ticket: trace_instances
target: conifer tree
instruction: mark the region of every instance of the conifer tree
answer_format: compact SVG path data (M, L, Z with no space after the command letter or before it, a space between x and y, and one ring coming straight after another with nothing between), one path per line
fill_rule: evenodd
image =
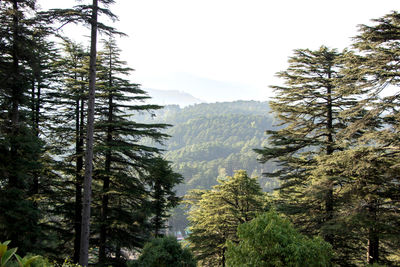
M146 175L157 161L156 156L161 152L158 148L140 144L141 138L149 138L159 143L167 136L159 131L166 128L167 124L150 124L136 123L133 116L139 112L148 112L162 107L155 105L141 104L142 101L149 98L138 85L130 82L127 78L132 71L119 57L120 51L117 47L115 41L112 37L109 41L105 41L104 49L100 52L98 68L97 93L98 104L96 108L97 121L95 125L95 178L101 180L102 186L100 195L101 199L99 234L99 262L105 262L107 257L113 252L119 256L121 248L140 248L148 235L150 225L146 222L151 214L150 192L148 188Z
M398 89L400 78L397 67L400 61L398 43L400 39L400 14L397 12L392 12L378 19L373 20L374 26L360 25L359 31L360 33L355 39L354 47L358 53L357 60L347 60L348 70L346 74L354 80L358 82L358 86L363 86L369 93L368 103L369 111L362 119L357 121L350 130L355 131L356 128L365 129L364 140L373 139L381 146L390 148L391 153L396 153L399 149L392 149L399 146L398 140L399 128L399 107L400 103L399 98ZM376 120L380 120L380 127L371 129L368 126ZM380 93L384 91L386 96L382 97Z
M237 242L236 232L238 225L249 221L256 217L257 213L264 211L265 200L257 179L248 177L246 171L237 171L233 177L226 177L218 180L219 184L215 186L210 190L198 190L192 191L185 197L187 203L192 206L189 211L190 233L188 239L191 244L193 252L202 266L226 266L225 260L226 244L228 240L233 242Z
M89 88L88 95L87 118L87 122L85 162L84 188L83 195L82 215L80 253L79 263L84 266L88 266L90 229L90 214L91 196L92 192L91 188L92 184L93 158L93 147L94 117L95 95L96 71L97 45L97 31L98 27L97 23L98 19L98 0L93 0L93 3L91 7L91 39L90 52L89 75Z
M93 0L91 4L84 4L78 5L71 9L55 9L41 14L43 19L53 22L56 20L62 23L61 27L69 23L82 23L90 26L91 30L90 40L89 81L89 88L87 109L87 113L85 159L85 170L83 187L82 218L81 234L80 255L79 263L84 266L88 266L88 256L90 229L90 217L91 193L93 166L93 151L94 141L93 137L94 129L95 90L96 82L97 39L98 30L110 33L119 33L113 28L98 21L98 16L102 14L107 16L114 21L117 17L108 9L109 5L113 4L115 0Z
M335 162L335 167L344 177L344 187L354 189L354 180L358 181L356 190L352 191L355 196L359 196L358 201L350 204L360 208L352 211L360 217L357 227L363 240L359 247L363 251L367 250L367 256L364 262L371 263L392 260L394 255L399 251L397 239L393 244L393 237L397 237L398 233L393 230L398 229L399 218L392 215L397 214L399 206L398 194L399 196L397 170L399 154L399 96L398 92L399 78L397 67L400 61L398 43L400 39L400 13L392 12L378 19L374 19L372 25L359 25L359 35L355 37L353 46L355 50L346 59L346 68L344 72L348 80L352 81L352 87L361 88L369 93L364 99L344 116L354 116L363 108L367 110L363 115L348 127L342 134L345 139L350 140L355 147L346 153L339 153L336 158L330 159L330 163ZM359 135L357 140L353 140L355 133ZM365 232L359 230L363 228L369 230ZM346 166L345 170L339 166ZM354 197L348 200L355 201Z
M162 232L166 227L165 223L169 216L168 212L179 204L180 199L173 190L175 185L178 185L183 179L182 175L174 172L171 167L169 162L161 158L156 158L152 160L153 162L152 166L149 171L149 184L152 190L150 194L152 198L153 214L152 223L154 230L154 237L162 237Z
M270 105L279 120L281 129L268 131L269 137L269 146L256 150L260 155L260 161L265 162L272 160L276 161L279 167L278 171L265 175L278 177L282 180L279 192L285 203L285 209L287 213L295 214L294 218L296 223L309 233L317 233L322 232L326 241L333 243L334 230L332 226L334 215L334 191L335 181L331 178L319 182L317 199L310 199L305 191L316 183L311 180L310 171L315 164L315 155L323 154L329 155L339 148L336 135L349 123L339 114L357 103L355 96L359 93L355 90L344 90L339 85L342 78L340 71L343 67L342 60L343 54L323 46L319 50L313 51L306 49L295 50L295 55L289 59L289 66L287 70L276 74L285 81L285 86L270 86L275 90L276 95Z
M394 164L398 159L387 157L385 149L369 146L359 146L347 150L335 152L331 155L318 157L318 167L313 170L313 176L322 177L329 175L337 177L338 181L337 200L340 204L337 210L336 226L336 237L337 241L336 256L341 262L348 265L361 263L368 264L381 263L379 264L398 265L398 260L393 257L399 249L399 233L398 226L400 209L398 195L392 194L398 190L398 180L392 178L397 176L399 166Z
M30 120L32 115L29 103L29 94L31 90L32 64L34 57L33 29L38 22L31 18L35 13L35 0L26 1L8 0L0 2L0 50L0 103L1 107L0 144L0 168L1 172L0 185L0 238L5 240L9 239L13 240L13 244L19 247L21 251L33 250L37 248L36 244L40 231L38 223L39 219L39 209L31 197L35 182L34 176L40 167L38 160L42 152L42 145Z
M83 171L83 159L87 95L88 81L88 53L79 45L71 41L66 39L63 44L62 56L56 64L60 77L57 82L56 88L49 93L49 104L52 108L51 124L49 138L52 142L51 151L51 155L57 159L54 169L62 175L53 181L53 185L58 193L53 198L58 204L58 209L53 211L54 213L53 218L58 218L51 222L62 239L66 242L73 240L73 245L58 248L68 255L72 254L71 248L73 247L73 261L78 263L79 257L81 226Z

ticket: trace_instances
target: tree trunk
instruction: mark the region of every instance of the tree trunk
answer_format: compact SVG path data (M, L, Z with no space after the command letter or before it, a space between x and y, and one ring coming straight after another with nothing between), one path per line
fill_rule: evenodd
M85 165L84 187L83 204L82 217L81 236L80 257L79 264L85 267L88 266L88 254L90 230L90 216L91 194L93 163L93 149L94 117L95 91L96 76L97 36L97 24L98 0L93 0L92 8L91 27L91 41L90 56L89 79L89 95L88 100L87 131L86 142Z
M82 176L83 164L83 155L84 133L83 135L84 127L84 110L83 87L80 96L80 103L77 99L76 108L76 166L75 189L75 224L74 228L75 232L73 261L75 263L79 262L80 249L81 235L82 211L82 184L83 180Z
M37 88L36 97L35 94L35 90L34 85L33 83L32 94L32 106L35 110L32 110L33 118L34 118L33 123L34 132L37 139L39 138L39 131L40 115L41 87L41 83L40 78L37 78ZM34 169L33 172L33 177L32 194L36 196L39 192L39 177L40 175L38 169ZM35 201L34 205L37 205L36 201Z
M37 97L39 97L39 90L37 94L36 92L36 88L35 83L36 85L36 79L32 77L31 86L31 121L34 132L36 137L40 136L39 135L39 122L38 120L39 116L38 112L40 112L40 108L38 111L38 101ZM37 194L38 194L39 188L39 176L38 171L37 169L33 169L32 175L33 179L33 181L32 185L30 189L30 195L33 196ZM39 89L39 83L38 85L38 91Z
M222 260L221 261L222 267L225 267L226 263L225 255L226 249L225 245L222 249Z
M16 137L19 133L19 109L21 90L19 87L19 52L18 43L19 35L18 2L17 0L13 0L13 33L12 56L12 87L11 98L12 104L10 117L11 123L11 129L10 133L11 137L10 145L11 171L9 178L9 186L12 187L18 188L20 183L18 180L17 169L16 162L18 161L17 154L17 144Z
M327 141L326 154L330 155L334 152L333 145L333 119L332 112L333 114L332 107L332 86L329 84L327 87L327 123L326 127L327 133ZM333 200L333 184L329 181L327 186L328 186L327 192L325 198L325 203L326 221L330 222L329 221L333 219L333 211L334 207ZM327 233L323 239L331 244L333 243L333 237L332 233ZM331 70L329 67L328 72L328 78L331 79Z
M113 119L113 92L112 88L113 84L112 77L112 51L110 51L109 58L109 71L108 84L109 88L108 109L108 114L107 123L108 121L106 140L105 166L105 174L103 178L103 189L102 204L101 217L100 234L99 257L100 263L106 259L106 252L107 230L107 225L108 207L109 199L108 192L110 188L110 176L112 156L111 150L112 142L112 137L113 129L112 125Z
M10 163L9 186L12 189L21 188L21 181L19 181L18 168L17 162L19 161L17 153L18 147L18 141L16 140L19 133L19 110L20 90L18 82L19 78L19 62L18 43L19 33L18 4L18 0L13 0L13 11L12 16L13 22L12 59L12 74L11 81L12 79L11 92L11 113L9 114L9 118L11 122L11 129L8 129L7 132L10 136ZM19 244L19 239L20 235L17 231L13 231L9 234L12 241L13 239L14 244Z
M370 225L368 231L368 238L367 259L367 264L371 264L375 263L379 261L379 239L378 232L375 225L377 220L377 205L376 201L374 201L369 204L368 211L369 215L373 222Z
M155 233L155 237L161 237L161 233L162 221L161 215L162 217L162 200L161 185L160 181L161 177L156 177L155 185L154 187L155 205L155 216L154 221Z

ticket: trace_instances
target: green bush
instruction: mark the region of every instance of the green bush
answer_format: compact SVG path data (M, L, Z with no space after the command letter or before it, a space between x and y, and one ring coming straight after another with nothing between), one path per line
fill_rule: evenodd
M16 254L17 248L8 248L10 241L6 241L2 243L0 241L0 267L12 267L16 266L21 267L30 267L33 262L40 257L38 256L27 256L23 257L23 258Z
M196 262L193 257L192 253L186 248L182 248L178 242L175 237L163 237L161 238L157 238L146 244L143 249L142 253L137 261L133 261L128 264L128 266L133 267L171 267L169 266L178 267L196 267Z
M298 267L302 266L306 267L319 266L330 266L332 251L331 245L318 237L311 239L298 232L288 220L272 210L259 216L253 220L238 227L238 231L239 243L228 242L227 257L227 266L255 266L259 267L274 266L294 266Z

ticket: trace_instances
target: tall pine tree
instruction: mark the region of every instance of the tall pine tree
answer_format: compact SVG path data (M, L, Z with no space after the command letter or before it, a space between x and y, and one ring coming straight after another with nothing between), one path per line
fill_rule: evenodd
M36 243L40 235L39 220L39 209L32 196L36 194L37 177L40 167L39 159L42 153L42 143L38 137L37 130L32 122L33 111L30 101L30 97L33 90L31 80L33 76L33 64L35 60L35 54L34 29L38 22L34 19L35 11L35 0L25 1L9 0L0 2L0 45L0 104L1 108L0 145L0 168L1 172L0 185L0 239L12 239L14 245L19 247L20 251L25 252L37 249Z
M95 178L101 181L102 187L99 200L101 204L99 222L99 261L104 263L112 253L120 257L122 248L134 249L142 246L143 242L148 238L150 227L148 220L151 214L150 192L147 183L147 175L157 161L156 157L161 151L157 148L140 144L141 139L148 138L160 143L167 136L159 131L169 126L165 124L150 124L136 123L133 116L139 112L148 112L162 107L155 105L142 104L143 101L149 98L138 84L131 83L128 78L132 71L119 57L120 51L116 45L115 39L105 41L104 49L100 52L97 83L98 91L97 95L98 103L96 108L95 141Z
M275 160L280 168L275 173L266 173L267 176L277 177L282 181L279 190L285 213L292 214L295 222L307 233L321 233L327 241L334 245L334 236L335 200L334 189L337 183L330 175L325 179L313 180L310 172L313 166L316 166L315 156L323 154L330 155L340 148L337 138L337 133L347 126L348 120L342 118L340 113L356 104L358 90L345 90L340 86L342 77L340 72L343 67L342 61L343 54L323 46L318 50L314 51L306 49L295 50L295 55L290 57L288 70L276 74L285 81L285 86L271 86L277 94L270 103L271 108L278 118L280 129L267 131L269 146L256 150L260 155L260 162ZM307 191L311 188L317 190L319 194L309 195Z

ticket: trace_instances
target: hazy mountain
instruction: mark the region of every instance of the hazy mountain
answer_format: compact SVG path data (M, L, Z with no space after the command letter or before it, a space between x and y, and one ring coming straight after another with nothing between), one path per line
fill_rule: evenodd
M165 105L178 105L182 107L186 107L187 106L206 102L193 96L185 92L176 90L167 90L147 89L143 89L153 98L148 102L152 104Z
M177 188L180 195L185 194L189 189L200 188L207 189L216 183L216 178L221 175L233 175L235 170L244 169L251 175L260 177L260 183L265 190L270 190L276 186L276 182L265 178L261 178L263 172L268 168L274 168L270 165L263 165L257 162L257 155L252 149L262 147L266 140L265 130L272 129L276 119L270 113L268 102L248 101L236 101L234 102L204 103L192 105L182 108L176 105L167 105L163 109L156 111L153 117L146 114L136 116L136 120L151 123L165 123L174 125L165 132L171 136L165 143L165 157L172 162L175 170L184 176L186 182Z
M234 102L204 103L187 106L183 108L176 105L167 105L162 109L156 111L153 117L145 113L134 117L138 122L143 121L149 123L166 123L174 125L165 132L171 136L165 143L165 158L172 162L173 169L183 175L184 183L176 187L178 195L183 195L190 189L207 189L216 184L217 177L222 177L226 175L232 176L235 170L244 169L252 176L258 176L260 184L266 192L278 186L277 179L263 177L261 173L275 169L275 164L260 164L257 160L257 155L253 150L267 144L265 130L274 128L276 121L270 111L268 102L248 101L236 101ZM169 223L173 231L183 231L187 226L186 216L181 208L175 209Z

